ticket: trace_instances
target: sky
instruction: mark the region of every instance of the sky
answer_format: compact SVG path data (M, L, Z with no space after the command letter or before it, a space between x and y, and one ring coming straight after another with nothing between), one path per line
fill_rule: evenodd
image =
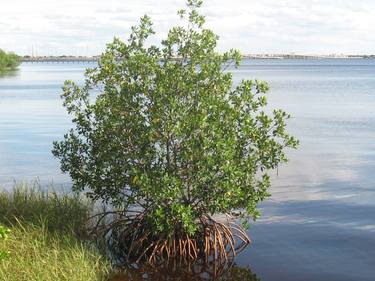
M206 16L206 26L220 36L218 48L220 51L235 48L246 54L282 53L313 54L375 54L375 0L205 0L201 13ZM157 34L150 39L150 43L158 44L171 27L179 23L176 11L185 7L185 0L32 0L0 0L0 48L23 55L35 54L40 55L97 55L103 52L106 44L116 36L126 40L129 34L130 27L136 24L142 15L147 14L151 17Z

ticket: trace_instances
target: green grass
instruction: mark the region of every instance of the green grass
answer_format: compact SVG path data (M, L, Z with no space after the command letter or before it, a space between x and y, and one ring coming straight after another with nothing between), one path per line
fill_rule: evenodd
M74 281L107 280L110 265L99 255L95 249L91 248L85 243L68 234L60 235L56 234L52 235L48 232L47 227L27 225L29 226L16 225L11 228L11 232L8 239L0 241L0 248L10 253L9 256L0 262L0 280L7 281L20 281L33 280L37 281L58 280Z
M29 188L25 185L16 187L12 192L0 192L0 224L8 226L11 231L7 239L0 239L0 251L9 252L8 257L0 261L0 281L10 281L33 280L37 281L68 280L92 281L107 280L111 266L86 239L85 229L87 220L92 212L92 206L89 201L81 197L53 192L44 192L39 188Z
M30 187L26 184L16 186L11 192L0 192L0 224L11 225L18 224L19 221L23 224L42 225L46 227L48 231L52 233L56 232L61 233L73 233L80 237L85 236L86 225L89 217L92 213L93 207L89 200L80 196L65 194L59 194L53 191L43 191L37 184Z

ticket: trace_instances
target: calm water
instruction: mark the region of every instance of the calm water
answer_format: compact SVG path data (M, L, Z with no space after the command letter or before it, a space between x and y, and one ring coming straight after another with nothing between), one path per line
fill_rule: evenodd
M284 108L294 116L290 123L290 131L301 140L300 150L290 152L290 163L279 169L278 175L274 174L273 197L261 205L263 218L253 224L249 232L254 243L238 256L234 272L250 269L262 281L296 280L365 281L375 280L375 60L256 60L245 62L241 68L234 71L236 81L245 78L263 79L269 82L272 88L269 98L271 106ZM69 178L59 172L58 163L51 155L52 141L59 139L70 126L68 117L61 105L60 96L62 83L65 79L82 80L85 64L23 64L17 73L0 79L0 184L6 188L12 186L14 181L29 181L38 177L42 184L46 185L52 182L60 186L69 186ZM227 280L239 280L239 275L230 275ZM249 277L241 280L253 280Z

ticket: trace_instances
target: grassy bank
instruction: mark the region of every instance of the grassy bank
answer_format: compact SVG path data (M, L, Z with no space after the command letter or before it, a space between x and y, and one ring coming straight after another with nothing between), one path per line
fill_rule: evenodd
M25 186L19 186L10 192L0 192L0 224L5 225L10 228L11 232L6 240L0 239L0 250L10 253L8 258L0 261L0 280L8 281L35 280L41 281L48 280L107 280L110 264L87 242L85 232L87 219L93 210L91 204L83 198L71 195L59 195L53 192L43 192L37 188L29 188Z
M4 191L0 192L0 223L7 225L13 225L19 222L23 224L44 225L50 233L73 233L81 238L85 236L86 223L92 212L92 205L87 199L73 194L59 194L53 191L44 191L36 184L32 186L24 184L16 186L13 190L8 192Z

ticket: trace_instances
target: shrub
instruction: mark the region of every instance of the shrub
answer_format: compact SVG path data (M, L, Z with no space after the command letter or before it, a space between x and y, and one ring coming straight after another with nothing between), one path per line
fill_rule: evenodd
M20 60L19 56L13 53L7 53L4 51L0 49L0 73L1 71L14 70L20 64Z
M114 205L119 211L116 223L111 223L104 233L111 232L115 249L121 249L125 257L148 257L153 260L158 256L183 256L194 259L202 255L225 256L227 244L235 252L233 235L229 231L239 231L239 235L245 244L249 241L244 231L237 226L227 225L213 219L213 214L227 214L245 219L258 217L257 203L269 196L270 178L268 173L286 160L285 148L295 148L298 142L286 132L286 120L291 117L281 109L268 113L266 96L270 86L262 81L244 80L234 87L231 73L225 70L229 65L240 66L241 56L237 50L231 50L222 54L216 51L218 36L204 27L205 18L197 12L203 1L189 0L187 9L178 12L182 19L187 19L186 25L171 28L161 47L146 45L146 39L154 33L149 16L143 16L139 26L133 27L128 42L124 42L117 38L107 47L96 68L87 70L85 85L80 87L72 81L65 81L62 97L66 108L73 118L74 127L64 136L64 140L54 143L53 154L60 159L62 171L70 174L75 191L89 190L88 195L95 200L103 200ZM140 214L130 215L131 210L138 210Z

